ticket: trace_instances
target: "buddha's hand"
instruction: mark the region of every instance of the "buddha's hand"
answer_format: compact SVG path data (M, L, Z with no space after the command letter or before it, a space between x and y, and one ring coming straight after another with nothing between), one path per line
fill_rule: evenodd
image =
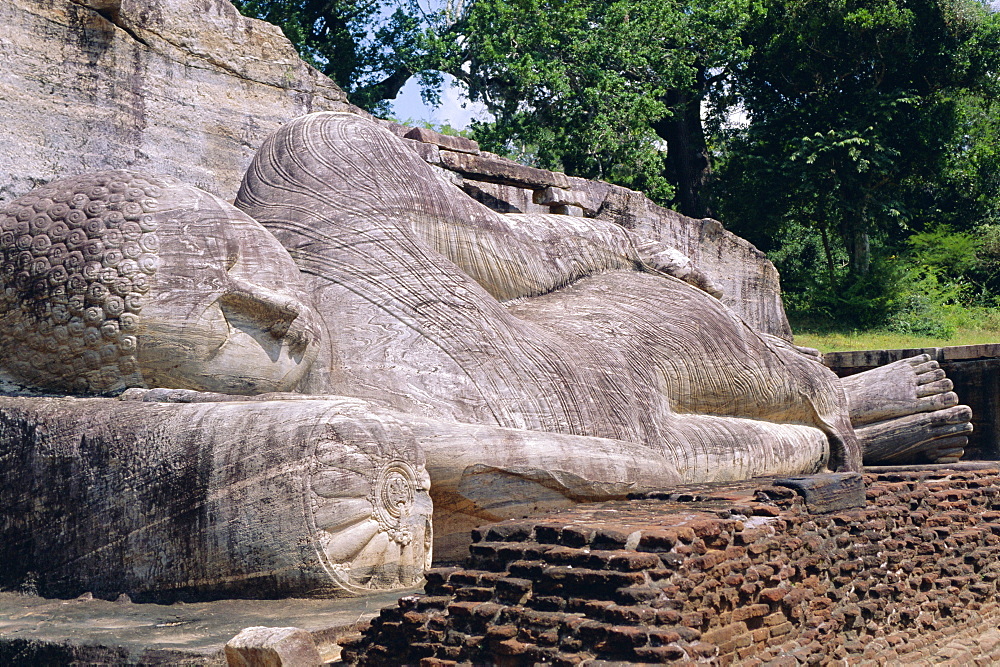
M642 240L636 244L643 264L654 271L668 274L680 279L706 292L716 298L721 299L723 292L707 273L696 267L690 258L676 249L657 241Z

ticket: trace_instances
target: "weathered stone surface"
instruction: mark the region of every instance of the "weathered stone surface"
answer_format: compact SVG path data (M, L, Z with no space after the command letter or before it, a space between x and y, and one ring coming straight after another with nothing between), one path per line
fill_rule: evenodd
M433 165L437 165L441 163L440 150L437 145L404 138L405 143L418 154L427 163Z
M461 173L474 174L479 178L504 184L532 186L538 188L553 186L565 188L570 184L565 174L525 166L488 153L476 154L446 151L441 154L443 166Z
M248 174L236 204L273 231L308 276L318 312L339 314L329 327L335 358L320 361L303 388L312 393L341 392L379 401L399 411L461 422L626 441L657 452L680 445L685 463L667 468L693 478L744 476L746 465L762 469L794 460L806 470L822 465L829 426L834 423L834 465L857 465L858 456L840 390L815 360L782 342L759 336L705 292L664 273L673 269L698 285L696 272L654 261L656 244L639 243L629 231L605 221L550 215L498 215L443 184L396 137L359 117L346 114L316 114L288 125L264 145ZM378 193L358 200L353 194L375 188Z
M15 388L100 395L136 386L163 386L244 394L293 389L318 354L321 334L319 317L311 309L297 268L284 250L265 229L229 204L170 178L143 177L131 172L110 171L55 181L0 211L0 351L3 359L0 369Z
M0 6L0 21L7 27L0 41L0 66L6 74L0 85L0 106L7 128L0 159L0 202L12 199L36 185L64 175L111 168L127 168L174 176L228 200L259 143L283 122L309 111L353 109L333 83L300 61L291 46L273 25L240 17L226 0L126 0L111 2L91 0L13 0ZM680 248L722 285L727 304L758 329L787 336L773 269L757 266L764 258L731 239L703 233L701 221L685 221L680 231L662 223L662 213L636 193L609 185L522 166L490 154L476 155L475 142L384 122L393 132L417 138L418 152L432 164L442 160L435 146L447 148L446 165L470 177L536 190L554 186L570 194L560 213L609 216L627 226L644 228L647 235ZM610 214L605 202L611 191L636 200L629 210ZM484 204L506 202L505 197L482 186ZM505 211L536 212L528 203L511 202ZM658 236L660 227L670 228L670 234Z
M431 556L430 502L423 454L405 424L371 414L362 403L346 399L201 403L155 403L132 400L0 397L0 503L0 588L17 590L27 587L45 596L72 597L88 591L106 599L124 593L134 600L165 601L211 597L343 596L412 586L419 582Z
M758 330L791 340L791 330L784 312L780 296L780 283L777 271L761 252L748 242L725 230L719 222L711 219L695 220L655 205L640 193L612 186L595 217L615 222L641 235L656 239L679 250L716 281L723 293L723 302Z
M533 197L535 191L529 188L495 183L467 178L462 178L460 186L469 196L495 211L502 213L551 213L549 206L535 203Z
M64 175L104 169L131 168L180 177L186 182L230 200L255 150L267 135L287 120L310 111L350 109L345 96L331 81L303 63L276 26L242 17L227 0L122 0L118 3L62 0L11 0L0 3L0 72L0 115L4 120L4 135L0 142L0 203L23 194L35 186Z
M575 217L584 217L584 211L581 207L573 205L558 205L550 207L553 214L564 215Z
M212 436L235 426L240 438L255 433L243 420L275 420L275 428L316 420L316 427L342 419L374 446L426 452L438 510L440 545L453 549L461 532L482 522L681 482L712 481L860 466L861 453L841 384L812 354L777 337L755 332L709 294L713 286L681 253L607 221L549 214L499 214L466 197L408 149L404 140L358 115L326 113L295 120L269 139L248 171L237 203L265 226L218 199L169 179L107 171L56 182L14 202L1 218L4 368L22 388L94 394L160 385L142 399L202 404L188 416L202 424L196 434L174 434L181 417L161 406L132 416L132 408L107 409L166 432L153 444L172 453L204 436L211 452L243 452L245 442ZM336 574L386 566L406 578L419 569L420 552L406 539L410 531L377 522L379 512L368 510L374 523L350 519L350 537L323 546ZM96 561L89 571L62 572L59 563L48 565L54 588L128 582L128 594L158 594L204 563L224 563L247 544L225 544L209 530L195 535L190 560L149 579ZM413 503L420 475L399 473L385 491ZM233 395L277 391L311 392L292 401L236 401ZM72 478L46 468L34 482L60 497ZM33 440L14 430L12 471L33 457ZM24 399L25 420L51 420L47 399ZM66 415L57 432L99 427ZM281 534L257 558L285 557ZM204 576L193 592L215 591L227 581ZM236 570L236 592L255 575ZM233 470L208 466L227 485ZM223 546L201 555L198 539ZM12 498L4 507L10 517L22 512ZM132 532L145 531L142 517L133 517ZM53 553L87 547L75 541ZM296 586L283 580L275 584L280 592ZM108 442L130 437L111 430ZM351 508L369 507L355 494ZM99 494L85 501L114 503Z
M396 355L401 348L360 346L361 338L339 338L340 361L313 361L334 335L353 334L358 322L343 301L328 308L337 318L323 322L313 304L317 291L303 287L298 269L275 239L257 223L216 198L166 178L143 177L120 171L81 176L53 183L9 205L0 221L5 309L0 325L10 383L20 388L104 394L128 387L157 386L248 394L295 388L301 378L314 391L349 393L359 389L331 376L338 369L351 368L361 381L372 382L370 365L356 353ZM506 421L487 419L484 423L517 431L434 426L420 443L435 454L441 545L460 544L462 531L481 522L549 506L556 507L680 480L810 470L826 458L825 438L817 429L787 428L780 455L732 459L748 439L770 449L777 425L749 420L717 424L721 429L740 428L743 436L718 449L712 439L703 440L705 463L696 467L675 463L689 455L691 436L655 441L615 415L617 398L597 392L586 377L570 381L582 400L608 402L605 416L591 420L567 411L567 417L531 406L548 390L523 379L517 370L525 351L513 341L501 353L496 377L482 376L482 382L505 383L510 389L486 398L498 408L513 398L524 405ZM636 250L625 231L612 225L555 216L502 218L485 209L478 209L457 190L445 194L437 177L419 171L382 180L390 195L398 184L423 183L433 204L435 192L472 207L468 213L515 226L497 242L520 242L525 259L540 238L555 244L550 258L536 258L536 269L557 287L562 281L560 263L579 251L566 241L588 243L625 269ZM417 385L398 360L371 397L414 415L428 413L413 406ZM423 376L424 390L437 401L439 420L480 421L450 390L441 391L442 372ZM478 285L479 306L496 318L523 327ZM450 343L447 333L424 333L417 341L432 351ZM530 283L506 283L495 272L491 290L534 289ZM487 255L466 266L486 281L492 259ZM695 435L714 423L688 419L677 424ZM579 346L553 348L569 369ZM564 430L568 436L597 436L583 441L533 433L524 426L543 432ZM147 582L154 592L168 585L176 573ZM417 292L425 277L406 266ZM622 371L610 363L602 371L610 381ZM577 424L569 430L551 426L564 418ZM398 241L389 236L382 250L390 252ZM447 297L451 288L439 284L437 295ZM628 285L611 283L608 287L622 293ZM573 270L588 272L602 267L582 265ZM342 254L332 248L325 263ZM479 326L496 327L498 323L483 319ZM449 354L462 355L467 351L453 347ZM363 316L366 327L379 321ZM639 445L643 465L635 465ZM561 410L575 410L569 399ZM68 481L51 480L54 489ZM382 319L390 329L399 322ZM649 400L667 400L653 392Z
M256 626L246 628L226 644L225 653L229 667L319 667L323 661L310 634L304 630L292 627L267 627Z
M773 482L777 485L792 488L803 497L810 513L820 514L856 508L864 506L866 501L864 483L861 475L857 473L831 473L791 478L778 478Z
M980 344L959 346L884 350L849 351L826 353L823 362L832 367L857 372L875 367L882 366L904 359L925 354L939 363L952 361L987 360L1000 357L1000 344Z
M535 190L533 200L537 203L551 207L560 206L573 206L580 210L581 214L588 214L592 216L599 208L600 202L596 202L593 197L589 196L592 192L590 188L582 189L565 189L550 186L542 190ZM601 193L606 194L606 191Z
M200 667L227 664L224 645L248 626L294 626L309 632L325 663L336 661L340 655L340 640L353 635L385 606L394 604L405 590L371 594L361 598L259 600L220 600L171 604L138 603L124 604L86 596L71 600L47 599L22 592L0 592L0 665L188 665Z
M695 220L654 204L641 193L607 183L566 176L560 173L525 167L504 158L484 153L477 159L460 155L442 155L440 165L464 175L463 189L477 200L499 212L535 212L537 206L545 206L548 211L564 215L594 217L615 222L646 237L676 248L687 256L721 288L726 305L758 330L791 340L791 331L784 313L777 271L761 252L745 241L725 230L714 219ZM524 195L530 190L530 204Z
M873 443L866 450L866 461L873 463L933 462L942 463L951 463L961 458L973 427L971 423L972 413L968 406L955 406L931 412L920 413L856 428L860 441Z
M417 127L409 130L404 136L404 138L410 139L429 144L433 144L445 149L462 153L479 154L480 152L477 142L464 137L447 135L424 128Z
M12 199L36 185L64 175L111 168L127 168L174 176L228 200L259 143L283 122L308 111L352 109L337 86L300 61L291 46L273 25L240 17L226 0L123 0L119 2L13 0L0 6L0 21L7 27L0 43L0 66L7 76L0 83L0 107L8 128L0 163L0 202ZM419 153L433 164L443 159L431 146L446 147L445 165L470 177L535 189L554 186L572 194L559 212L597 215L610 191L629 193L624 189L524 166L479 152L473 142L424 130L382 123L401 136L409 134L419 141ZM738 244L706 237L706 261L688 245L699 246L703 235L700 224L687 224L681 249L722 284L727 304L757 328L787 336L775 279L757 265L763 259ZM651 232L660 225L658 210L640 198L636 209L615 218L627 226L642 225ZM513 202L507 211L536 212L532 206ZM483 188L484 201L505 202L502 196ZM678 245L676 237L654 237L668 244ZM749 272L740 262L751 261ZM719 250L723 259L711 258Z
M315 108L353 110L298 119L268 139L246 176L238 204L265 227L215 197L171 179L115 170L69 180L18 200L0 215L3 302L0 335L8 388L91 394L162 385L182 393L143 393L139 400L0 398L0 465L9 484L0 493L0 560L11 565L2 583L63 595L86 591L153 599L209 595L341 594L411 585L432 553L425 453L440 527L438 542L453 554L462 532L483 522L680 483L860 467L861 452L841 383L811 355L789 344L774 269L760 253L710 220L694 221L656 207L639 193L514 164L456 139L372 121L345 103L342 93L302 63L273 28L239 17L224 0L13 1L0 8L11 33L0 42L0 62L10 74L0 86L18 148L0 157L25 178L0 185L0 195L12 195L59 172L121 165L155 168L228 196L256 141L295 114ZM525 199L522 214L499 215L454 188L457 173L483 183L482 194ZM555 564L545 605L582 580L585 571ZM644 649L646 635L612 628L610 644ZM604 531L598 542L634 549L642 534ZM232 395L286 390L318 394L243 400ZM646 566L600 577L599 587L614 588ZM942 461L953 457L958 433L937 437ZM485 586L456 602L455 613L473 612ZM870 440L901 446L895 424ZM700 628L705 616L692 610L677 627ZM506 637L505 650L520 655L530 643ZM690 656L711 656L714 647L693 643ZM781 588L760 592L769 604L783 599ZM616 624L645 612L614 611ZM701 525L691 530L710 541L719 536ZM916 407L897 418L922 423ZM52 66L51 43L68 65ZM779 618L769 640L789 631ZM522 594L515 576L504 595Z
M911 462L916 463L934 462L952 463L961 458L973 428L971 423L972 413L968 406L958 406L959 398L953 390L953 384L939 364L926 353L901 360L844 378L842 383L848 396L851 418L865 451L866 464Z

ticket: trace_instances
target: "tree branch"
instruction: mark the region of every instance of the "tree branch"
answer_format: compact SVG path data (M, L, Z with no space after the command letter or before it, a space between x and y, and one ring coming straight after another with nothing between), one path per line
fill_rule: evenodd
M402 88L415 73L409 67L399 67L382 80L356 89L352 94L362 96L368 99L382 100L395 99Z

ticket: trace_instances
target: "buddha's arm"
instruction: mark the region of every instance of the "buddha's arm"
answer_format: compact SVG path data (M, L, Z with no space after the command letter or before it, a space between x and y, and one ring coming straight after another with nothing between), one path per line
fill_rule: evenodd
M544 294L588 276L611 270L629 269L673 275L717 297L722 295L718 287L681 252L660 242L641 238L629 230L603 220L548 214L500 214L482 210L481 205L457 190L450 194L458 208L478 208L473 215L414 223L414 230L427 243L450 259L494 296L502 301ZM488 217L489 225L468 225L465 220Z

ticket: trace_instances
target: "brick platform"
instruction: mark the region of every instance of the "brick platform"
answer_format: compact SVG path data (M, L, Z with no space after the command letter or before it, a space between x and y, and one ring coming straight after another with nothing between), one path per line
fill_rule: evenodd
M795 490L763 480L726 485L703 485L631 501L583 505L571 511L497 524L476 532L466 567L431 571L425 595L407 597L383 611L363 636L347 644L345 659L363 664L447 664L451 661L518 665L539 662L562 664L602 661L738 664L879 664L928 660L988 664L1000 657L998 582L1000 578L1000 473L996 466L967 466L963 471L932 466L906 471L883 470L866 473L867 504L862 508L812 515Z

